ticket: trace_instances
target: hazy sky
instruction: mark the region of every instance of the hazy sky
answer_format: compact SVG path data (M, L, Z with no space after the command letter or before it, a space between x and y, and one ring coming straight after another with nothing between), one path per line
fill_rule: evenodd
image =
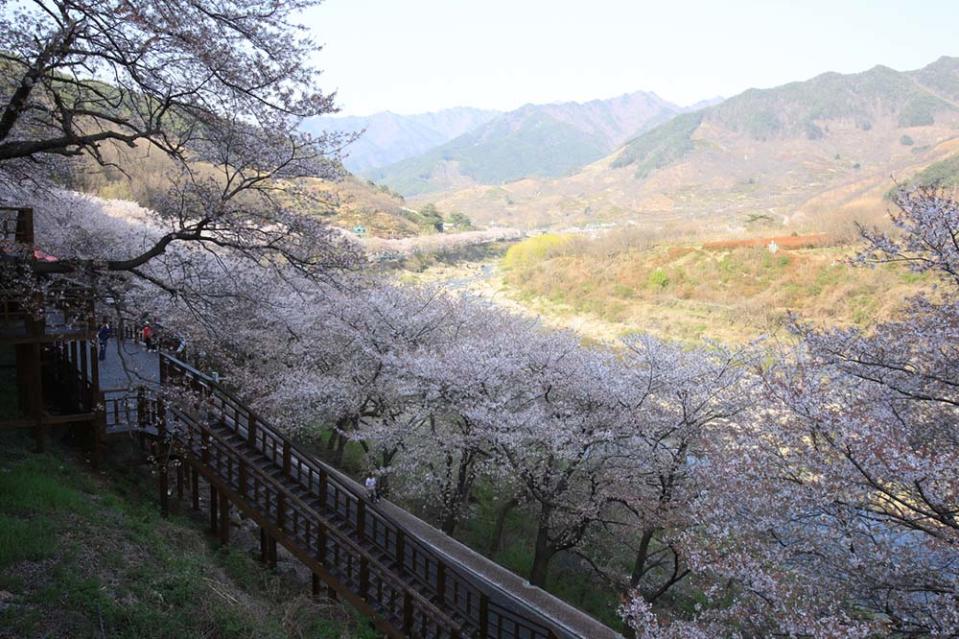
M768 87L830 71L858 72L880 63L901 70L918 68L943 55L959 55L959 0L658 0L365 0L327 0L303 17L318 41L326 45L317 62L324 71L324 87L337 90L343 114L365 114L385 110L410 114L455 106L471 106L508 110L526 103L605 98L637 90L649 90L682 105L717 95L731 96L751 87Z

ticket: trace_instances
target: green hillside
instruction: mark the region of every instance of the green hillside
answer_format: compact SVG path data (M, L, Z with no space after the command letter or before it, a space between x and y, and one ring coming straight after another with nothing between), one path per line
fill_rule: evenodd
M948 188L955 188L959 187L959 155L955 155L943 160L932 164L914 176L908 183L909 186L934 186Z
M864 132L871 129L876 119L894 114L898 127L928 126L935 123L937 114L959 110L955 105L925 87L923 83L948 95L959 94L959 59L943 58L916 72L899 72L887 67L877 66L863 73L847 75L826 73L804 82L795 82L771 89L751 89L703 111L684 115L651 130L628 143L612 165L616 167L637 165L637 177L644 178L652 171L682 159L692 150L691 136L703 121L736 133L743 133L756 140L789 137L803 137L810 140L823 139L828 133L828 120L851 120Z
M911 74L920 84L938 95L954 102L959 101L959 58L943 56L934 62L921 69L916 71Z
M164 520L160 515L148 466L113 468L107 473L94 473L68 452L40 455L30 453L20 434L6 433L0 436L0 638L51 638L180 639L206 637L221 639L273 639L309 637L317 639L369 638L377 636L342 606L326 600L314 602L309 596L309 587L290 575L270 572L238 545L220 549L205 531L203 516L174 515Z
M372 179L406 195L413 195L437 190L445 185L440 172L445 163L455 163L457 172L481 183L495 184L529 176L552 177L564 175L585 164L600 158L608 151L602 141L568 124L541 113L532 113L518 127L505 120L497 120L481 131L468 133L430 152L371 173Z
M825 131L820 128L822 122L832 120L854 120L861 129L869 130L877 117L896 113L899 127L932 125L938 112L956 110L953 106L917 84L910 74L896 71L887 67L878 66L862 73L846 75L827 73L803 82L796 82L768 90L750 90L708 110L707 118L733 131L746 133L758 140L779 135L807 137L813 139L825 136Z
M691 137L702 121L702 111L680 115L670 121L647 132L627 144L623 151L612 164L614 168L635 165L637 177L643 178L656 169L664 167L685 157L694 147Z

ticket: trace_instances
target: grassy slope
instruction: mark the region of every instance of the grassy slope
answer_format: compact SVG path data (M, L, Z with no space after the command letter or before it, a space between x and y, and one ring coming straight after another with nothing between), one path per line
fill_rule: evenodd
M521 301L556 314L590 314L620 327L621 332L642 331L681 341L697 341L705 337L736 343L781 330L790 311L807 320L821 324L865 326L894 314L904 299L922 289L924 278L904 269L885 266L874 269L858 268L847 262L853 251L840 247L820 247L771 253L765 248L704 249L702 245L668 244L645 248L613 247L605 240L584 241L555 236L541 236L512 247L503 260L505 282Z
M27 637L234 638L314 637L319 638L375 637L338 605L312 601L302 583L267 571L246 553L235 548L217 549L199 521L178 516L161 519L147 474L141 469L111 471L111 478L90 471L64 453L41 455L28 453L19 435L6 433L0 440L0 638Z

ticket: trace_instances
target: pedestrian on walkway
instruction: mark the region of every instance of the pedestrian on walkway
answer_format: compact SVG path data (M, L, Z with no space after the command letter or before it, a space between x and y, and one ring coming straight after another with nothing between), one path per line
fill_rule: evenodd
M105 322L100 327L97 333L97 335L99 346L99 360L103 361L106 357L107 348L109 339L112 335L112 330L109 323Z
M368 494L368 497L371 503L375 503L378 501L379 497L377 489L377 479L374 474L370 473L365 480L364 484Z
M146 322L142 330L142 335L144 343L148 352L155 350L154 345L154 330L148 321Z

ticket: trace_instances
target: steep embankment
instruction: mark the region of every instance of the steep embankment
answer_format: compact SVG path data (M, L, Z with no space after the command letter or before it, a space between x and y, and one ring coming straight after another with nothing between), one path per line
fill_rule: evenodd
M310 599L307 587L288 574L271 574L242 549L217 549L199 519L176 515L164 520L159 515L148 466L94 473L66 452L43 455L29 453L19 435L7 433L0 438L0 638L46 637L51 638L105 637L138 639L202 637L267 639L304 636L333 639L376 636L338 604Z
M893 179L906 180L926 167L952 155L959 132L959 59L943 58L918 71L902 72L880 66L858 74L827 73L809 80L764 90L754 89L697 112L684 114L635 138L614 153L571 176L559 179L527 179L495 187L471 187L429 198L441 208L461 211L482 223L489 220L516 225L550 224L606 220L687 220L694 224L719 224L735 232L749 215L766 215L786 226L829 218L836 207L869 196L847 210L848 215L878 217L886 207L881 197L893 184ZM832 193L825 211L818 197Z

